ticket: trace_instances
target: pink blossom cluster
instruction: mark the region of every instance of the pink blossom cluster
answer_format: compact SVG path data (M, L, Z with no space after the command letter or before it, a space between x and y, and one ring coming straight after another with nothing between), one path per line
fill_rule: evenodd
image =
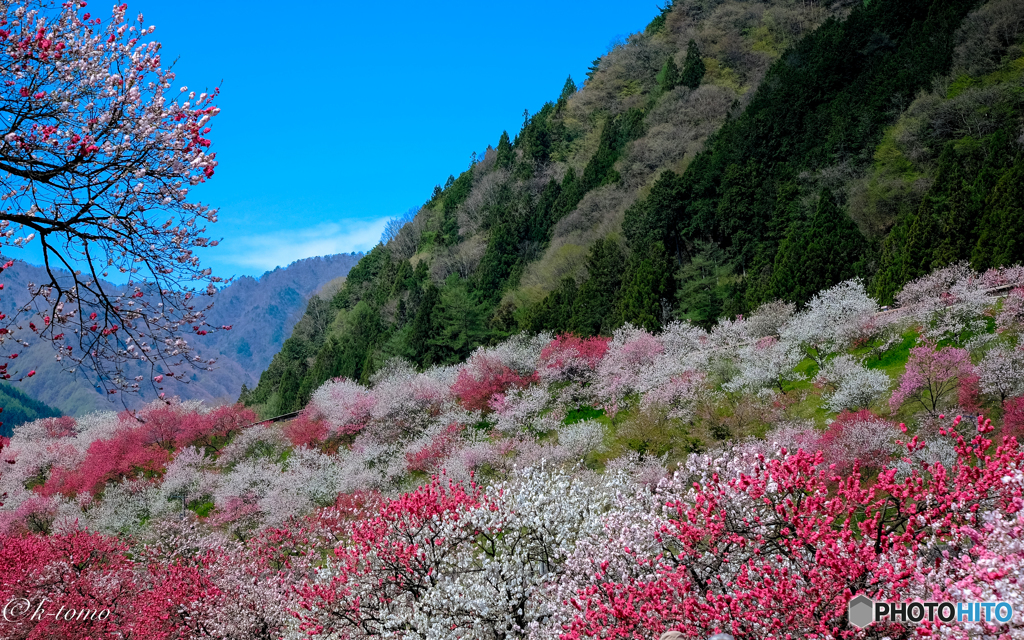
M930 414L937 415L940 410L954 403L952 398L970 394L968 389L963 395L959 391L966 386L977 381L968 350L951 347L937 349L932 345L927 344L912 349L905 373L900 378L899 385L891 397L889 404L894 412L906 403L912 402Z

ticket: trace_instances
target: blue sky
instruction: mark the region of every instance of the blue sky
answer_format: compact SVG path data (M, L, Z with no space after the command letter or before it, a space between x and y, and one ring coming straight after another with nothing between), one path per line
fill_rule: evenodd
M225 242L202 258L219 275L255 275L304 257L369 249L379 240L384 221L426 201L435 185L468 167L471 153L496 144L503 128L513 137L520 128L525 107L533 112L557 97L568 74L581 86L588 66L617 37L642 29L658 12L656 0L589 1L525 0L514 3L468 2L233 2L181 3L164 0L129 0L129 14L142 12L162 44L165 63L176 58L177 83L198 91L221 85L221 109L210 136L220 164L213 180L193 191L197 198L220 209L220 221L209 230Z

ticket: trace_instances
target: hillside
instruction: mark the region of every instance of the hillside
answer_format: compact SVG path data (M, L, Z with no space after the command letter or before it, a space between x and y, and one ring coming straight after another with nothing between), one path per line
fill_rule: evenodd
M581 89L570 78L558 98L527 118L516 137L505 135L467 170L438 187L414 217L394 221L386 241L363 259L325 311L318 307L303 321L244 401L267 415L297 409L322 382L338 375L365 381L391 358L400 357L418 366L463 361L473 349L521 330L607 335L628 321L653 331L676 318L706 326L776 299L802 304L814 292L850 277L861 276L874 296L887 304L904 283L931 270L966 259L979 269L1021 261L1021 183L1024 4L1021 0L885 2L868 3L673 3L647 26L597 59Z
M215 295L213 308L207 317L213 326L232 325L232 330L192 337L204 357L218 359L214 370L194 372L187 385L171 382L164 385L165 392L182 398L221 402L236 399L244 386L256 386L259 372L267 367L306 309L311 296L347 273L362 255L353 253L303 259L255 278L247 276L240 277ZM29 396L71 415L82 415L93 410L108 410L122 405L98 393L88 375L63 373L49 345L36 342L22 352L19 360L39 372L35 376L17 383L17 388ZM26 283L43 281L43 268L16 261L14 266L4 272L5 294L0 301L5 306L3 312L8 313L27 300ZM139 406L156 396L152 389L143 388L139 397L128 396L123 399L130 406Z
M28 396L9 384L0 383L0 407L2 407L2 415L0 415L0 437L10 437L17 426L43 418L58 417L62 415L60 411L53 408Z
M975 272L961 264L928 274L901 289L898 309L883 311L856 278L814 294L803 308L771 301L743 318L719 321L708 330L678 320L653 333L627 323L610 337L520 335L476 351L463 365L415 369L393 361L365 384L338 378L319 387L297 419L257 424L251 408L156 402L132 416L110 412L23 424L4 450L0 535L9 559L0 565L3 597L43 598L61 574L63 589L111 609L112 631L102 636L93 627L49 628L51 638L119 637L127 627L218 638L378 638L394 628L402 638L547 640L601 637L647 640L671 628L701 640L726 627L738 637L915 637L916 626L882 621L866 633L851 632L846 607L852 595L867 590L904 603L923 592L940 601L970 597L1013 605L996 625L947 624L943 638L1014 637L1023 631L1024 449L1024 267ZM2 620L0 636L27 637L24 620Z

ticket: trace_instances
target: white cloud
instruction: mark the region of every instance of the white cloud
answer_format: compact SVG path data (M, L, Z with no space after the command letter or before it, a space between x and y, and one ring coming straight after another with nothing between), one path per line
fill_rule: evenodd
M218 249L217 262L250 269L269 271L279 266L283 267L297 260L310 257L369 250L379 242L387 217L371 222L360 221L347 224L327 223L304 229L289 229L285 231L255 235L237 236L225 240Z

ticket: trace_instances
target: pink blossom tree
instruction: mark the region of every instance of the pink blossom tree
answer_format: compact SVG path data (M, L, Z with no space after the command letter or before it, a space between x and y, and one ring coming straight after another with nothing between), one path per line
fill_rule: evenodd
M961 382L974 375L974 369L971 363L969 353L964 349L947 347L937 350L931 345L927 345L911 349L906 371L900 378L898 387L889 400L890 408L895 412L908 402L912 402L921 407L930 414L935 415L948 403L951 396L958 392Z
M597 336L586 338L580 338L570 334L562 334L553 339L540 353L541 366L538 372L542 378L554 381L571 380L582 381L588 379L608 350L609 338Z

